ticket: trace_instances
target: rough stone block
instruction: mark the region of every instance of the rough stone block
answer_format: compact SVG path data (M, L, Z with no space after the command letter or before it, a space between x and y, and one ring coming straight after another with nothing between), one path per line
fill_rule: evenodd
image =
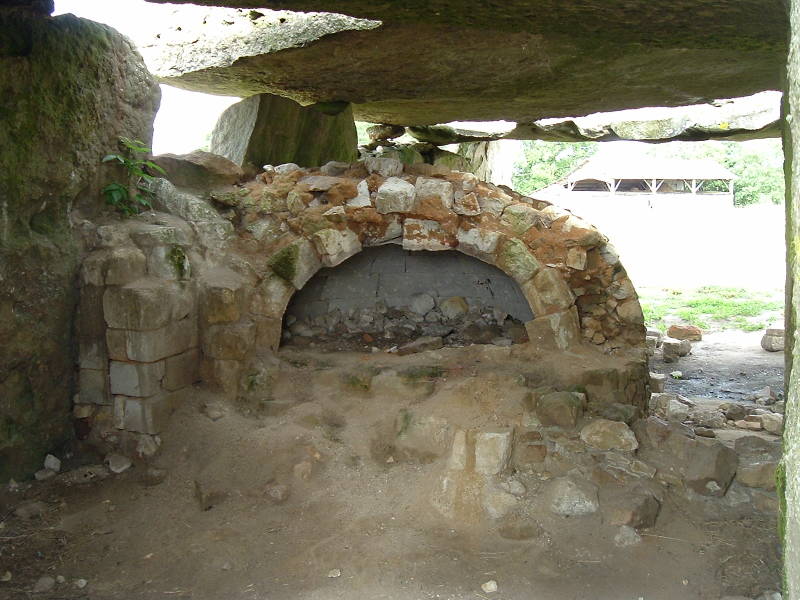
M442 207L448 210L452 209L454 197L454 191L453 186L449 181L441 179L424 177L418 177L415 186L415 197L417 202L431 198L434 198L440 202Z
M111 398L108 379L108 372L104 369L100 370L92 369L80 369L79 376L79 394L80 402L84 404L93 404L106 405L111 403Z
M165 360L165 374L162 383L163 387L169 391L174 391L194 384L199 378L199 371L201 359L200 351L195 348L183 353L170 357Z
M121 247L111 249L106 265L106 270L105 281L106 285L125 285L138 279L145 276L146 272L146 261L144 253L136 247Z
M173 398L171 394L162 394L147 398L138 398L119 396L114 396L114 412L115 424L118 429L153 435L161 433L173 409Z
M205 281L200 301L201 314L205 323L210 324L233 322L238 321L241 315L242 304L244 300L244 293L243 282L239 276L232 272L219 273Z
M447 468L450 470L465 470L468 463L468 449L466 432L462 430L459 430L454 433L452 442L450 455L448 459Z
M540 269L540 264L533 254L522 241L515 239L506 239L498 251L495 264L521 285L533 278Z
M168 280L188 280L191 276L191 262L183 249L179 246L158 246L149 250L147 258L147 273L151 277Z
M691 325L676 325L671 325L667 331L667 336L678 340L701 341L702 339L702 331L698 327Z
M581 398L576 394L569 392L553 392L540 397L536 403L536 414L543 426L554 426L566 428L571 428L575 426L579 417L582 415L583 410Z
M203 351L205 356L216 359L231 360L241 360L247 357L253 348L255 340L255 327L251 322L231 325L216 325L208 327L205 331L203 337Z
M495 253L502 235L498 232L477 228L467 230L463 229L459 229L457 233L458 249L466 254L487 262L491 264L495 264Z
M676 361L680 357L688 355L691 350L691 343L687 340L677 340L673 338L665 337L662 341L661 345L663 360L668 363Z
M392 213L407 213L412 212L414 207L415 189L414 185L404 180L397 177L390 177L378 188L375 199L375 206L378 212L383 214Z
M393 158L371 157L367 157L364 162L368 172L371 173L376 173L384 177L397 177L403 173L403 163L399 160Z
M145 362L154 362L183 352L198 345L196 324L193 319L188 318L170 324L160 329L147 331L140 331L113 329L107 330L107 340L110 358L115 360Z
M703 440L698 440L689 448L689 458L686 469L685 478L686 485L698 494L708 496L724 496L735 474L738 464L738 458L735 452L718 441L710 442Z
M280 345L282 330L282 319L269 317L254 317L256 331L255 344L257 349L266 348L276 353Z
M144 223L137 223L131 232L131 237L139 248L147 249L159 246L167 246L178 245L185 246L191 243L191 235L189 230L179 227L171 225L164 225Z
M358 235L349 229L338 230L330 228L321 230L313 234L312 239L317 251L321 257L322 264L328 267L336 266L357 253L361 250L361 244L359 240Z
M532 309L535 316L541 316L567 309L574 303L574 295L558 270L553 268L544 267L529 281L520 286Z
M543 494L544 500L552 513L562 516L581 516L594 513L599 509L598 492L597 487L590 482L571 478L560 478L552 481L548 484Z
M456 192L454 199L452 209L456 214L467 216L475 216L481 214L481 210L477 195L471 191L470 193Z
M577 310L574 306L568 310L535 318L524 324L531 344L545 348L557 348L565 351L580 340L580 330Z
M242 368L242 362L235 360L223 360L205 359L201 366L201 376L203 381L208 384L215 391L221 392L228 397L233 398L237 395Z
M81 265L81 282L83 286L94 286L101 287L105 285L105 276L107 267L108 251L99 250L91 253L86 257Z
M80 368L102 370L108 368L108 352L107 354L105 339L95 340L79 339L79 364Z
M110 328L143 331L159 329L171 322L179 320L187 316L193 310L193 299L188 289L183 289L176 285L159 280L144 279L125 286L108 288L103 295L103 312L106 322Z
M363 180L357 186L357 195L346 202L347 206L354 208L363 208L372 206L371 197L367 181Z
M774 490L776 486L776 472L778 460L754 460L745 458L741 458L736 473L736 480L743 485L754 488L758 488L768 490Z
M533 207L526 204L511 204L505 208L500 219L501 222L507 227L517 236L523 236L530 228L543 223L545 219L544 215Z
M649 375L650 387L652 393L663 393L666 379L666 375L651 372Z
M760 343L763 349L770 352L776 352L783 351L785 347L785 337L782 335L772 335L768 333L763 336Z
M271 274L266 276L259 286L256 289L251 298L250 309L253 314L273 318L282 318L291 297L295 293L295 288L284 279L275 275Z
M513 429L501 429L493 431L480 431L475 434L475 471L484 475L493 475L503 472L508 466L513 440Z
M622 526L627 526L638 529L652 527L655 523L660 510L660 503L653 495L645 492L635 492L630 491L618 496L609 501L610 506L604 510L608 522L613 525Z
M587 262L587 254L584 248L575 246L577 247L572 247L567 250L566 261L567 267L580 271L585 270Z
M161 389L161 381L164 377L165 369L164 361L152 363L134 363L115 361L111 361L109 370L111 389L112 394L137 397L147 397L157 394Z
M632 451L636 450L639 446L638 441L632 430L623 422L604 419L596 419L582 428L580 434L581 439L588 445L598 450L605 451L613 450Z
M103 296L105 289L104 287L92 285L86 285L81 288L76 321L77 334L81 339L96 340L105 337L106 324L103 315Z
M644 320L643 313L639 302L634 297L617 305L616 310L621 320L626 323L634 325L644 325Z
M414 219L406 218L403 224L403 239L402 243L403 249L416 251L423 250L433 251L448 250L452 248L455 244L455 239L444 231L438 221L419 219Z
M297 289L301 289L307 282L320 268L321 262L310 241L302 238L295 240L272 255L269 260L269 265L274 273L289 282Z

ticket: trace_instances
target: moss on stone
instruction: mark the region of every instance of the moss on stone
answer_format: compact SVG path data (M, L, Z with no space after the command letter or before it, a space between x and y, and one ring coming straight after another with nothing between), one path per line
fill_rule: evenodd
M297 265L299 258L299 247L295 244L290 244L277 252L269 259L269 265L273 272L287 281L292 283L297 273Z

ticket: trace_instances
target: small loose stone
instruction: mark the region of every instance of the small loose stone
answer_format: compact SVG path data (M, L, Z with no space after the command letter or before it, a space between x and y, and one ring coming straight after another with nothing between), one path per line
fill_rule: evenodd
M330 578L337 578L341 576L341 570L337 568L338 569L332 569L328 572L327 577Z
M489 580L481 585L481 589L486 593L492 593L498 591L498 583L494 580Z

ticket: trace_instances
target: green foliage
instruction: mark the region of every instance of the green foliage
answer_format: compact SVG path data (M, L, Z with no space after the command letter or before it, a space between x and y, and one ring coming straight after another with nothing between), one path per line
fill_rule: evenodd
M165 175L165 171L159 166L146 158L151 151L143 142L124 137L120 137L119 142L123 154L109 154L102 159L102 163L117 162L126 170L128 177L128 184L113 182L103 188L102 192L106 199L106 203L114 207L125 216L131 216L139 213L143 210L151 208L151 199L154 195L147 185L156 178L150 171Z
M523 158L515 164L512 179L512 184L515 190L523 194L528 194L556 182L580 166L598 150L598 143L582 142L577 143L567 142L547 142L537 140L523 142Z
M667 320L679 320L704 329L737 329L745 331L754 331L763 329L780 316L783 306L783 299L778 295L762 294L738 288L707 286L694 290L662 290L655 292L648 290L640 290L640 301L647 326L665 329Z

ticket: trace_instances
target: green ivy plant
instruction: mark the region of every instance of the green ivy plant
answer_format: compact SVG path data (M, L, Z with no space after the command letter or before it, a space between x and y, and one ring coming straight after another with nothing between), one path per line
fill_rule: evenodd
M116 162L122 165L127 172L129 181L127 185L117 182L112 182L103 188L102 193L106 199L106 203L114 207L125 216L132 216L152 207L151 200L154 194L147 185L156 178L151 172L166 175L165 171L158 165L146 158L152 150L145 146L143 142L122 136L119 140L122 154L108 154L102 159L102 163Z

